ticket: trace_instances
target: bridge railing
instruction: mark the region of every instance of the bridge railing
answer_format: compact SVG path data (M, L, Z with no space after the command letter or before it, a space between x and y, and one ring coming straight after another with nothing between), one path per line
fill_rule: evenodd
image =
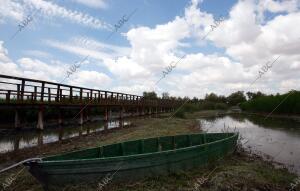
M179 104L178 102L175 104L173 100L163 99L158 99L152 100L144 98L141 96L108 91L100 90L69 85L46 81L4 75L0 75L0 103L11 104L69 104L78 104L80 105L88 103L92 105L94 104L99 105L131 105L152 106L173 107Z

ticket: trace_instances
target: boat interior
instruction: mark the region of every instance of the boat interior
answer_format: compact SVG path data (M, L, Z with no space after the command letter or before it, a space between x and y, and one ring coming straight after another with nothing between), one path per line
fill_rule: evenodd
M151 138L136 140L118 143L103 146L94 148L90 148L82 150L65 153L58 155L43 158L43 161L54 161L67 160L86 159L103 158L133 155L151 153L172 150L194 146L199 145L205 144L221 140L235 135L235 133L203 133L201 134L197 134L181 135Z

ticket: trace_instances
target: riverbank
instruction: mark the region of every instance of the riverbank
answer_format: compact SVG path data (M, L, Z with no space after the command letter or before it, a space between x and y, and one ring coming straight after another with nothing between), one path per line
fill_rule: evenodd
M287 190L296 178L294 174L288 172L286 169L273 166L270 162L266 162L254 155L251 156L243 151L239 151L228 157L213 164L200 168L178 174L174 174L164 177L155 177L136 182L132 182L125 184L117 184L109 183L103 187L103 190L117 191L126 190L138 191L143 190L222 190ZM90 134L86 136L73 138L57 143L52 143L36 148L31 148L25 149L16 153L11 153L0 155L0 159L1 165L10 161L18 161L27 158L49 155L67 151L76 150L82 148L108 144L134 139L192 133L196 133L202 131L197 120L201 115L209 116L216 113L213 111L204 111L191 114L187 114L185 119L174 118L160 118L132 119L133 126L126 128L115 130L105 134L101 133ZM22 171L12 183L4 190L32 190L37 191L42 189L39 183L26 171ZM98 183L94 184L84 185L85 184L65 188L64 190L98 190ZM0 181L2 183L13 174L17 174L22 168L20 168L1 175Z

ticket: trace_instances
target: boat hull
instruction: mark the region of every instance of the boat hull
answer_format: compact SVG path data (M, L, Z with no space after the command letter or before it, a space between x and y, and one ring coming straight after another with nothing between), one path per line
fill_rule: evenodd
M110 177L111 181L115 182L133 180L139 179L147 177L164 175L172 173L176 173L182 171L205 165L211 161L213 161L233 152L235 148L238 134L228 134L222 139L205 143L209 137L222 135L220 134L202 134L201 142L205 142L198 145L193 145L193 135L180 135L183 136L187 136L191 146L171 150L159 151L160 147L157 152L139 154L95 159L69 160L62 161L50 160L51 161L34 162L27 164L30 166L29 171L47 188L54 186L59 186L69 184L77 184L91 182L97 182L101 183L104 177ZM172 142L174 147L174 136L169 140ZM157 142L159 148L159 139Z

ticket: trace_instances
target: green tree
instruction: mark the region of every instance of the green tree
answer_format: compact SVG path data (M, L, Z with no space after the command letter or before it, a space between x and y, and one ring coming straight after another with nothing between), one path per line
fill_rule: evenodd
M169 99L170 97L168 92L163 92L162 94L162 98L165 99Z
M153 91L151 92L143 92L143 97L147 99L157 99L158 98L156 93Z
M246 101L246 96L245 96L243 91L237 91L239 92L235 92L228 96L227 99L227 100L229 104L230 105L234 106Z
M248 100L252 100L263 96L267 96L259 91L257 93L249 92L246 93L248 98Z

